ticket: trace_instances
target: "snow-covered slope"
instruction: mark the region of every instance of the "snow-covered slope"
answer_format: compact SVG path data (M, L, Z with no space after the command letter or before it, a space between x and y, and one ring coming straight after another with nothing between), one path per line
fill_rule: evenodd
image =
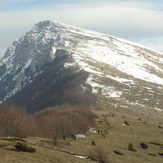
M80 84L80 88L84 93L88 88L87 84L92 87L92 93L98 98L97 102L97 106L108 107L129 107L133 106L154 108L158 109L162 109L163 104L162 100L163 96L163 54L122 39L116 38L111 36L82 29L56 22L48 21L44 21L35 25L33 29L17 41L14 42L12 46L8 48L4 56L0 62L0 85L2 89L0 92L0 100L2 101L12 96L34 81L36 77L43 73L45 67L52 63L56 64L59 58L65 56L70 59L65 60L60 70L65 71L72 69L78 73L82 71L90 73L89 74L84 84ZM114 99L117 101L110 102Z

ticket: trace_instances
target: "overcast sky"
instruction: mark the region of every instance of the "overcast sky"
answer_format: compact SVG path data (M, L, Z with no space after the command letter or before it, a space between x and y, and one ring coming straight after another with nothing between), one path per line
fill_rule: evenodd
M68 24L100 32L133 41L142 44L159 51L163 51L163 0L0 0L0 56L2 56L9 45L11 45L14 40L19 38L31 29L34 25L40 21L45 20L56 20Z

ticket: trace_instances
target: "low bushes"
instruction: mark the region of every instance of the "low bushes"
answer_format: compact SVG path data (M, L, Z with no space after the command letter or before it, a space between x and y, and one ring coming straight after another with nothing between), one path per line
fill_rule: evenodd
M128 148L128 150L135 152L136 152L136 148L135 150L132 143L129 143Z
M56 107L48 108L36 113L32 115L27 114L25 110L26 109L20 108L18 107L13 104L4 104L0 106L0 136L6 137L5 136L24 138L24 137L33 136L45 137L58 139L63 137L64 134L67 137L71 137L71 135L76 135L74 134L82 133L88 131L89 127L94 127L94 116L90 111L90 110L80 106L75 106L67 105Z
M110 163L108 156L108 152L105 150L103 146L96 146L93 148L94 149L90 151L90 156L89 154L90 159L100 163Z
M28 146L27 144L18 142L15 146L16 150L19 151L28 152L32 152L30 153L36 152L35 148Z
M148 149L148 145L144 143L140 143L141 148L144 149Z
M27 116L25 110L21 108L16 107L14 104L3 104L5 105L1 105L0 110L0 136L3 136L18 137L20 138L28 136L27 135L27 127L28 129Z

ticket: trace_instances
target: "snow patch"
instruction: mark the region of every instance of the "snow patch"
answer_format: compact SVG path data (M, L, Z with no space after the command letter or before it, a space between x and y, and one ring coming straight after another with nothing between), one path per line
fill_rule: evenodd
M107 96L105 97L119 98L122 94L122 92L115 89L115 87L109 87L105 88L105 86L102 90L102 95Z
M124 43L118 40L114 40L112 46L108 46L109 41L109 39L107 44L103 39L103 44L99 44L99 40L93 39L92 39L85 42L81 40L81 42L77 44L76 49L74 52L73 57L74 55L75 60L77 60L79 65L83 66L86 71L93 73L100 73L95 71L91 68L91 66L86 63L88 59L103 63L112 66L122 72L132 76L139 79L154 83L163 85L163 78L149 72L149 69L153 69L158 71L160 74L162 71L162 69L158 67L155 63L158 61L152 62L151 61L146 59L147 56L145 57L143 52L139 52L136 47L133 46L128 44L124 44ZM149 56L147 53L145 54Z
M52 47L52 50L50 54L50 55L53 60L55 57L56 49L57 51L56 47Z
M98 71L96 71L92 68L95 68L89 65L89 64L84 62L84 61L79 60L78 62L77 60L77 64L83 69L88 72L96 74L103 75L103 73Z
M94 128L89 128L89 132L92 133L97 133L97 130Z
M163 110L159 108L155 107L154 109L160 112L163 112Z
M78 134L74 136L77 138L85 138L86 136L82 134Z
M135 81L123 78L117 77L119 76L114 77L110 75L107 75L106 77L114 80L120 83L126 83L135 84Z
M66 63L62 66L64 66L64 68L68 69L68 68L76 66L75 65L75 63Z
M30 58L26 63L24 67L24 69L28 68L30 65L32 61L32 58Z
M75 156L76 158L87 159L87 157L86 156L76 155Z
M118 98L122 95L122 92L118 90L114 87L109 86L109 87L98 83L94 80L92 76L91 76L87 79L86 83L90 84L92 87L92 93L96 94L99 93L107 97Z

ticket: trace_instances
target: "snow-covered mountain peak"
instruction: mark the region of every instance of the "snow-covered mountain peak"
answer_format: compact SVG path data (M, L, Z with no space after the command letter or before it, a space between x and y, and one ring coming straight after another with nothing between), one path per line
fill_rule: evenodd
M0 93L0 101L11 97L22 90L31 83L35 82L38 76L43 75L45 70L49 72L51 69L46 70L46 68L53 65L54 69L55 79L50 79L52 83L55 83L61 79L67 80L63 77L68 75L64 72L71 71L71 75L75 73L77 76L83 74L84 78L77 88L82 95L90 92L90 86L92 94L93 94L101 99L102 96L107 99L120 99L121 105L143 105L146 103L151 106L145 99L152 99L157 96L157 101L154 100L156 108L160 108L162 104L161 100L163 87L163 54L150 49L125 40L96 32L83 29L53 21L46 20L38 23L28 32L18 40L13 42L13 45L9 47L0 62L0 85L2 89ZM33 100L41 94L42 90L36 91L31 95ZM142 98L145 94L146 98ZM133 98L129 100L130 96ZM137 96L141 96L138 99ZM48 87L46 90L51 88ZM84 74L80 72L85 72Z
M38 32L36 33L40 32L44 32L49 31L53 32L60 33L62 32L62 28L61 24L55 21L45 20L46 21L42 21L38 23L32 28L31 32Z
M47 28L49 29L53 26L57 24L58 23L53 22L49 20L44 20L46 21L42 21L36 24L34 28L31 30L35 30L39 31L40 29L40 31L44 29L48 29Z

